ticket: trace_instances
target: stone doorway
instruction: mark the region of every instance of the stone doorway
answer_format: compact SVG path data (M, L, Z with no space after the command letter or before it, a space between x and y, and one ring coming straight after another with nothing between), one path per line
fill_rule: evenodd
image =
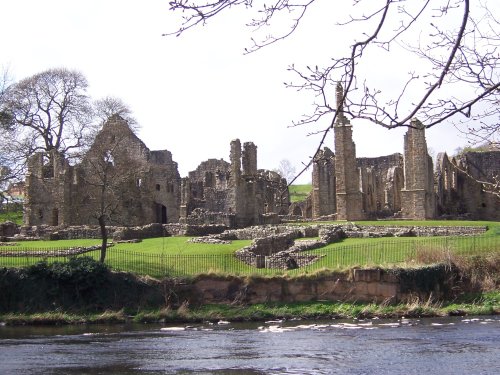
M157 223L166 224L167 222L167 207L161 204L156 204L156 221Z

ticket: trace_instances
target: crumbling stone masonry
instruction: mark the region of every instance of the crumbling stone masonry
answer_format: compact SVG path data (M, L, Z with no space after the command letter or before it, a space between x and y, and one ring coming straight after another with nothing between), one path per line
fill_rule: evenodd
M96 224L100 206L105 198L105 205L113 207L113 214L107 222L111 225L137 226L153 223L161 224L182 222L193 225L220 224L230 227L241 227L257 224L279 223L279 216L288 213L289 197L286 181L276 172L257 169L257 147L251 142L243 143L243 150L239 139L231 142L230 164L223 160L210 159L204 162L186 178L180 179L177 166L168 150L150 151L145 145L130 129L126 121L116 114L109 119L80 163L73 166L62 156L54 151L48 154L38 153L29 159L26 179L25 224L30 226L43 225L75 225ZM104 189L104 179L109 182Z
M465 218L489 220L498 220L500 216L500 199L484 188L480 181L494 183L500 179L500 151L468 152L451 159L445 154L439 154L435 172L432 160L428 154L425 135L425 127L416 119L412 120L404 139L404 156L398 153L374 158L355 158L355 146L352 140L352 128L341 109L342 87L337 85L337 104L339 111L334 129L335 141L335 154L326 147L317 153L313 161L312 181L313 185L312 193L301 205L295 204L291 207L289 219L299 216L316 220L332 219L355 220L374 218L399 217L410 219L453 218Z
M403 186L403 155L396 153L391 155L372 158L357 158L357 167L359 168L361 189L363 198L363 210L368 217L374 218L391 216L401 210L401 190Z
M195 219L199 225L201 220L204 224L224 223L231 227L242 227L253 225L279 222L278 216L288 213L289 201L288 188L285 180L276 172L257 169L257 147L251 142L245 142L242 149L240 139L231 141L230 148L230 164L222 160L210 159L202 164L194 171L189 173L189 177L183 180L182 188L181 215L181 222L194 224Z
M428 155L425 134L425 128L420 121L413 119L404 138L404 186L401 192L402 202L402 217L417 220L435 218L436 216L434 191L433 168L432 158Z
M336 158L335 165L336 194L337 210L337 219L342 220L361 220L365 218L362 208L362 198L359 183L359 174L356 165L356 160L355 145L352 139L352 127L349 121L345 116L342 109L343 89L339 82L337 86L337 106L338 110L336 122L334 126L335 146L335 152L337 156L342 155Z
M495 168L499 168L500 152L494 151L492 152L485 152L479 157L473 153L463 155L459 158L449 158L446 153L439 153L437 159L437 164L435 172L435 191L437 203L436 207L438 216L443 217L459 217L480 220L500 220L500 214L499 199L493 194L484 190L481 183L477 182L480 177L488 182L488 177L493 180ZM492 162L496 158L496 163ZM473 162L467 162L471 160L472 158Z
M336 191L335 168L335 155L329 148L325 147L324 150L320 150L315 157L313 161L312 182L313 187L312 196L312 203L313 217L317 218L330 215L336 212ZM291 212L291 214L295 214L299 212Z
M106 190L105 204L113 206L113 214L108 223L129 226L157 223L177 222L179 217L180 191L180 178L177 167L169 150L150 151L144 144L131 130L126 121L116 114L106 123L80 164L71 166L65 158L53 150L50 154L38 153L29 159L26 180L26 196L24 210L24 225L71 225L96 224L99 210L101 184L99 180L105 177L100 167L108 166L106 177L113 181L112 189ZM107 164L103 163L106 157Z

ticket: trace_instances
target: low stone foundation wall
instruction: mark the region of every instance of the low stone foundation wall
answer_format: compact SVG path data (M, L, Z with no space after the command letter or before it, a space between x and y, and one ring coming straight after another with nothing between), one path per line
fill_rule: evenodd
M44 258L57 257L62 257L73 256L87 253L92 251L101 250L101 245L94 245L96 246L80 247L73 247L68 249L56 250L50 250L22 251L0 251L0 257L38 257L42 259ZM107 245L107 248L114 246L113 242Z
M362 226L351 223L341 224L317 224L305 226L281 225L270 225L256 226L240 229L228 229L228 226L222 224L196 225L174 223L170 224L151 224L139 227L130 227L108 226L108 236L114 240L121 240L140 239L167 236L211 236L216 239L223 240L235 240L264 238L287 233L294 233L295 238L305 238L321 236L325 233L334 232L337 228L341 228L347 237L357 238L390 237L439 236L465 236L480 235L488 229L484 226L434 226L430 227L400 226L395 227L385 226ZM96 226L79 226L55 227L43 225L30 227L26 226L19 227L12 223L2 223L0 227L0 236L2 241L9 240L14 240L18 241L40 239L49 240L93 238L97 239L101 237L100 228Z
M204 225L221 225L228 228L232 228L236 227L236 215L227 213L219 212L212 212L204 209L198 208L192 211L188 217L184 217L180 218L180 223L183 224L199 226Z
M12 237L17 234L19 233L19 226L13 222L7 221L6 222L0 223L0 239L2 242L4 238L8 237Z
M354 238L395 237L420 237L443 236L471 236L483 234L488 229L484 226L393 226L369 226L348 224L342 227L346 233L347 237Z
M288 232L268 235L264 237L255 238L250 246L247 246L235 252L235 256L242 261L257 268L294 269L311 264L320 258L320 256L307 254L300 254L301 252L322 247L346 237L345 234L340 226L335 226L331 228L320 228L319 230L308 228L307 231L308 237L316 234L320 235L320 240L313 240L295 241L296 239L304 237L306 233L291 227Z
M170 236L205 236L222 233L228 228L223 225L205 225L169 224L156 224L156 223L138 227L129 227L107 226L108 236L115 241L122 240L140 239ZM8 238L16 241L29 240L50 240L73 239L97 239L101 238L101 232L99 226L79 226L57 227L43 225L41 226L21 226L19 232Z

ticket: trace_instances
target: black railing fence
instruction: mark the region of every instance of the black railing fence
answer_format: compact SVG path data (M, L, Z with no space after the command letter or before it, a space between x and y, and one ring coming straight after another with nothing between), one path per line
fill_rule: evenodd
M178 254L158 253L150 251L138 252L122 249L118 246L107 248L106 262L113 270L130 272L154 277L173 276L190 276L205 273L222 273L238 275L263 274L269 275L282 273L309 272L320 269L343 269L355 266L372 266L432 263L449 259L455 256L470 256L500 251L500 236L472 236L470 237L445 237L417 238L405 240L367 240L363 243L355 244L336 243L323 248L281 256L287 258L296 258L297 262L292 263L300 268L290 269L290 262L275 256L222 254ZM58 248L36 250L19 247L0 247L0 267L20 267L32 265L43 260L48 262L65 261L75 256L90 256L97 260L100 255L100 250L91 249L73 254L66 249ZM301 263L301 259L308 260Z

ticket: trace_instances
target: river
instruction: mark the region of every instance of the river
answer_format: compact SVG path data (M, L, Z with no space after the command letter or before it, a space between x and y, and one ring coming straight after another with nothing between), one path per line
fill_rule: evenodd
M225 322L170 326L152 325L101 326L93 325L50 327L0 327L0 374L56 375L69 374L225 374L420 374L500 374L500 316L471 318L459 317L453 318L347 321L343 320L313 321L273 321L262 323L231 323Z

